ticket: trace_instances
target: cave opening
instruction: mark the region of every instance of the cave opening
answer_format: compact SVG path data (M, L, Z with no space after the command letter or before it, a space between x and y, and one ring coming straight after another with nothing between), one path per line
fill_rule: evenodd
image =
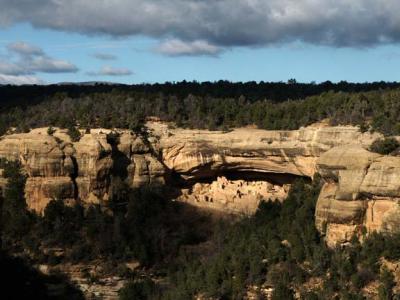
M307 176L303 176L287 173L258 172L256 171L230 170L221 170L211 173L209 173L205 176L199 176L187 179L186 179L180 174L176 172L172 172L170 178L170 184L177 188L191 188L194 184L198 183L209 184L217 180L218 177L224 177L228 180L232 181L241 180L249 182L252 181L257 181L268 182L272 184L282 186L288 184L292 184L295 180L300 179L304 179L307 183L311 183L311 178Z

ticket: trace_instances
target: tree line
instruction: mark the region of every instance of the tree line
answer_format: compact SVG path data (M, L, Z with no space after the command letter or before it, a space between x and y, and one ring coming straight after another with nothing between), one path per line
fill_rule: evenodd
M252 101L263 99L269 99L275 102L285 101L289 99L296 100L330 91L340 92L364 92L374 90L400 87L399 83L393 82L351 83L344 81L337 83L326 81L318 84L314 83L298 83L295 79L291 79L286 82L257 82L253 81L247 82L232 82L224 80L220 80L215 82L204 82L190 81L172 82L149 84L136 84L130 85L102 83L91 82L78 84L68 84L70 83L47 85L25 85L21 86L5 85L0 85L0 112L8 108L17 106L24 107L39 103L57 93L65 93L70 97L74 98L96 93L106 93L116 90L124 92L138 92L148 94L156 94L161 93L168 96L173 95L182 98L192 94L203 97L207 96L214 98L236 98L243 96Z
M224 98L220 98L208 96L198 96L190 94L183 97L159 93L135 92L116 89L109 92L94 93L77 96L71 96L67 93L57 93L38 104L25 107L13 107L0 114L0 135L5 133L11 127L16 127L19 132L27 132L30 128L56 126L63 128L94 128L98 127L109 128L129 128L136 131L141 128L148 117L157 117L165 121L175 122L177 126L192 128L203 128L213 130L227 130L231 128L249 125L255 125L260 128L272 130L293 130L328 118L331 125L358 125L362 131L375 130L388 135L400 135L400 89L388 89L357 93L337 92L331 91L297 100L289 100L278 103L268 99L250 100L244 96Z

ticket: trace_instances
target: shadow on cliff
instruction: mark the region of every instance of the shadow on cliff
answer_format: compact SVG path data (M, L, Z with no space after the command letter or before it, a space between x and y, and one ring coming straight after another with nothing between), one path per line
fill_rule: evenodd
M291 184L295 181L301 179L308 183L312 183L310 177L296 175L288 173L282 173L262 172L247 170L241 170L239 166L230 166L230 168L222 168L218 170L212 169L211 165L204 165L198 170L193 171L191 174L180 174L172 170L169 177L168 185L177 189L190 188L197 183L205 183L209 184L217 180L218 177L224 177L230 180L259 181L263 181L282 186L286 184ZM186 175L188 178L184 179Z
M122 152L118 149L119 140L119 136L116 134L108 134L107 137L107 141L110 146L111 146L112 150L111 155L113 162L113 167L111 171L112 176L117 176L124 180L128 177L128 167L131 162L130 158L128 157Z

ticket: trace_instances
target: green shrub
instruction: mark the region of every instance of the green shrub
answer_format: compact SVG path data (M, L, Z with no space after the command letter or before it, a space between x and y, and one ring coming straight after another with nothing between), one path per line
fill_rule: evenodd
M75 142L79 141L79 140L81 136L81 134L79 130L74 126L70 126L68 129L67 133L70 137L73 142Z
M55 129L51 126L49 126L47 130L47 134L49 135L53 135L55 131Z
M392 299L393 297L393 288L396 284L394 280L395 279L392 273L385 267L384 267L381 272L380 279L381 284L378 289L378 296L379 300L385 300Z
M370 147L370 151L381 154L386 155L391 153L394 151L399 148L400 144L396 139L392 138L385 138L383 139L377 139L372 143Z
M294 292L286 285L282 283L279 283L276 285L271 298L273 300L284 300L282 299L289 300L294 299Z
M155 285L153 281L149 279L142 279L144 280L136 281L131 281L126 284L123 288L119 290L119 299L122 300L132 300L136 299L140 300L153 299L152 295L154 294L155 290Z

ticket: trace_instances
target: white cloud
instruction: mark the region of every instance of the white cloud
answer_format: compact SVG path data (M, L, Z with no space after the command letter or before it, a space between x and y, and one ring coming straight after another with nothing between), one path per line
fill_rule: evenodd
M42 49L36 46L29 44L25 42L20 41L18 42L11 43L7 45L7 49L12 52L14 52L23 55L40 55L40 56L44 55L44 53Z
M85 73L90 76L126 76L133 75L133 73L131 70L124 68L117 68L109 66L104 66L99 71L89 72Z
M22 66L18 65L18 64L0 60L0 74L11 75L18 75L31 74L31 71L27 69Z
M98 1L76 0L26 0L20 1L0 0L0 26L10 24L26 22L38 27L89 34L107 34L113 36L136 35L148 36L161 39L170 38L187 42L204 41L219 47L246 46L260 46L293 41L301 41L320 45L362 47L388 43L398 43L400 39L400 1L396 0L194 0L120 0Z
M78 71L78 67L67 61L53 58L49 56L39 47L23 42L14 42L16 43L11 43L6 46L8 53L4 58L0 58L0 84L41 84L44 82L34 75L38 73L73 73Z
M167 55L172 56L184 56L203 55L207 55L216 56L221 52L221 48L216 46L212 45L206 41L198 40L199 41L187 42L176 39L171 39L161 43L156 49L157 52Z
M50 73L66 73L77 72L78 68L70 62L50 57L39 47L24 42L8 43L7 48L10 53L6 60L0 60L0 74L11 75L31 75L37 72Z
M45 82L37 77L35 76L18 76L10 75L0 74L0 84L6 85L4 84L21 85L26 85L41 84L45 84Z
M55 59L45 56L38 56L28 61L28 65L27 68L34 72L55 73L74 73L78 71L78 68L74 65L68 61Z

